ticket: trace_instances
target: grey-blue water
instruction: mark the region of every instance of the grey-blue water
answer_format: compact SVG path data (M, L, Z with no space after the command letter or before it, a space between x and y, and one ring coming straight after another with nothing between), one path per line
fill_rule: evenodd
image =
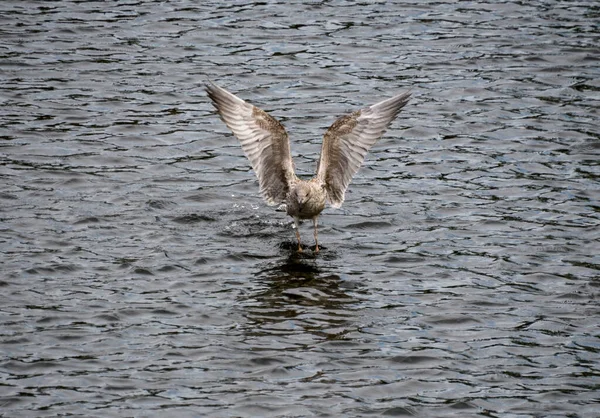
M460 417L591 417L600 415L600 7L596 1L466 2L201 2L183 1L88 2L6 1L0 3L0 413L4 417L62 416L131 417L348 417L385 416ZM371 153L351 185L342 210L326 209L320 220L321 254L296 255L291 218L263 203L252 171L237 142L215 114L201 86L208 78L282 119L289 132L298 173L314 173L324 130L340 115L410 89L414 97ZM313 246L311 224L300 227L305 244Z

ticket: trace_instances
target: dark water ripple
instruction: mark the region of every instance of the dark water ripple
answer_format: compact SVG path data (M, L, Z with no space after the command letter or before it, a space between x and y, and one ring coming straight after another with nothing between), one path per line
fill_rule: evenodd
M436 416L585 417L597 415L600 378L600 250L600 115L600 8L594 1L472 2L247 2L19 2L0 3L0 247L2 268L0 322L0 416L80 416ZM320 233L324 251L317 257L295 255L289 219L261 203L256 183L236 142L213 114L201 87L206 78L217 81L287 122L299 172L312 173L318 156L321 132L341 113L411 88L413 99L354 180L342 210L325 210ZM303 237L312 245L310 227L302 227Z

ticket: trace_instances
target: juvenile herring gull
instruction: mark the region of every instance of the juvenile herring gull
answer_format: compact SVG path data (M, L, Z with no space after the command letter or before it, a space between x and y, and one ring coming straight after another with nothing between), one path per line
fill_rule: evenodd
M312 219L314 226L315 252L319 252L317 229L317 220L324 207L327 199L333 208L340 208L344 200L346 190L353 176L361 166L369 149L383 134L389 125L408 102L411 93L406 92L344 116L338 118L324 134L320 158L315 177L307 181L297 178L291 156L288 134L282 124L263 110L250 104L224 89L212 83L206 83L206 90L221 118L239 140L245 154L248 158L258 179L262 197L270 205L285 203L287 214L294 218L296 236L298 241L298 252L302 251L299 229L299 219Z

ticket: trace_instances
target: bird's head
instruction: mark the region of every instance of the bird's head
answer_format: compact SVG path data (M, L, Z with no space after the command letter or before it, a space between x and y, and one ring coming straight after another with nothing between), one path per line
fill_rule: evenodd
M296 189L295 197L298 204L301 207L306 204L310 197L311 191L311 189L308 184L304 183L299 183Z

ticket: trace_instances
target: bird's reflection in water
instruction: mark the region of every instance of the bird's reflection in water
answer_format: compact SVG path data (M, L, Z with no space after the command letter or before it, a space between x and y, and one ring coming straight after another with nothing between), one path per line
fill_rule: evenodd
M262 285L262 289L245 296L246 314L253 326L248 332L255 335L262 334L308 332L316 336L330 340L344 339L348 332L355 330L354 314L358 301L353 295L356 284L343 280L337 275L322 269L318 266L319 259L307 254L298 254L294 251L287 252L287 258L274 264L269 265L259 271L255 275Z

